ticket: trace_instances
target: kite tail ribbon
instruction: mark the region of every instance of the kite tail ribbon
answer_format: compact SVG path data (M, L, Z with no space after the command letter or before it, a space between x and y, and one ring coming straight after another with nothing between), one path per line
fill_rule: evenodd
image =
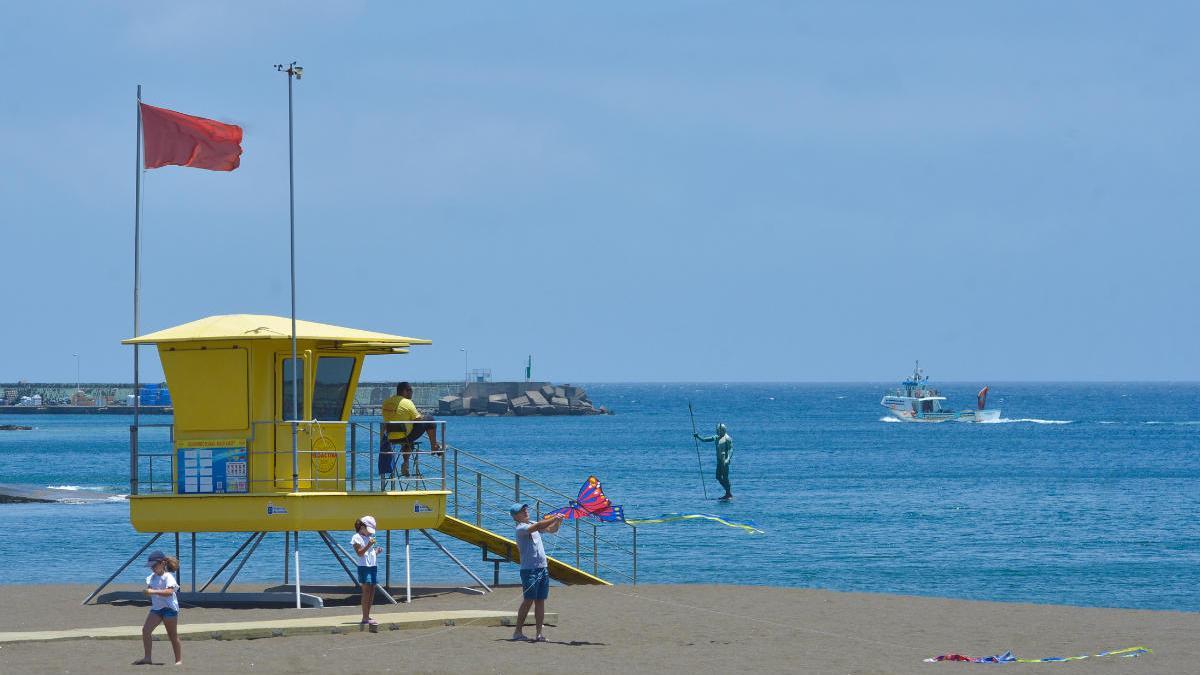
M637 526L642 525L676 522L697 519L709 520L730 527L742 529L751 534L765 534L765 532L757 527L751 522L741 522L731 521L715 515L707 514L692 514L668 513L654 518L638 519L625 519L628 524Z

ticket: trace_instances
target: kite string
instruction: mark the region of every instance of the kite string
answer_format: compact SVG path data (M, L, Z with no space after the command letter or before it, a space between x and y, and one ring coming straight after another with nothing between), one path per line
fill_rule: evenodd
M704 607L692 605L680 602L648 597L635 593L626 593L613 589L608 590L613 593L660 604L670 605L694 611L702 611L747 621L770 625L790 630L807 632L841 639L852 640L884 646L901 648L921 652L926 651L914 646L831 632L795 624L791 624Z
M452 624L440 629L410 637L381 641L372 640L372 645L389 644L396 644L434 637L454 631L458 628L473 625L492 619L481 617L470 619L460 620L456 619ZM518 600L508 593L503 594L493 591L498 597L494 603L490 603L497 609L502 605L508 605ZM338 651L348 649L362 649L362 644L353 644L327 648L331 651ZM523 586L521 590L523 597Z
M795 624L790 624L698 606L680 602L647 597L636 593L624 593L615 589L608 589L613 593L660 604L670 605L694 611L702 611L752 622L770 625L790 630L806 632L841 639L917 651L923 650L910 644L903 644L822 630ZM1065 660L1079 660L1083 658L1090 658L1114 656L1129 657L1154 652L1149 648L1141 645L1087 656L1062 658ZM1048 659L1016 659L1017 662L1025 663L1042 662L1054 662Z

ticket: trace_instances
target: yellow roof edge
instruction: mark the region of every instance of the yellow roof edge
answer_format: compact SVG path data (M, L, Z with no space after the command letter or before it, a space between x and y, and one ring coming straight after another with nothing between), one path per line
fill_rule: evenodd
M291 318L268 315L237 314L205 317L191 322L122 340L122 344L128 345L226 341L272 340L290 340L292 331ZM432 345L431 340L345 327L309 321L297 320L295 324L297 340L332 342L347 347L355 345L366 345L382 348L405 347L413 345Z
M350 349L378 349L385 350L395 348L406 348L412 346L429 346L433 344L431 340L416 338L406 338L394 341L366 340L360 342L354 340L298 335L297 340L308 340L320 342L336 342L338 346ZM274 339L283 340L290 340L290 335L284 336L197 337L199 338L184 337L160 339L152 339L151 335L135 338L128 338L121 341L122 345L147 344L164 344L186 342L231 342Z

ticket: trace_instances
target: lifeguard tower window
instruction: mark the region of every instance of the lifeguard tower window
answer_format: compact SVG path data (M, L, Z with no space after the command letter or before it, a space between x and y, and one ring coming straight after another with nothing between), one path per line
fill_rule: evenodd
M281 377L282 383L282 419L286 421L302 418L304 411L304 398L305 384L304 380L305 370L305 363L303 358L297 359L296 368L296 378L301 395L295 410L300 411L298 416L293 416L293 393L292 389L293 379L293 359L285 357L282 361Z
M178 430L189 431L241 430L248 428L248 366L247 349L209 348L205 349L173 349L160 351L160 358L165 375L170 383L175 405L175 425Z
M341 420L350 386L355 364L355 357L329 357L323 356L318 359L314 387L312 413L315 420L334 421Z

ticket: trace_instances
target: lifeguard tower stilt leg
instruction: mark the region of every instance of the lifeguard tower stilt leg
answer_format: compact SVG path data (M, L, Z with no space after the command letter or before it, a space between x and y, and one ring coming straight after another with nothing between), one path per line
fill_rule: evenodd
M360 589L361 585L358 581L356 576L347 563L334 547L329 534L323 530L318 533L329 550L350 579L352 584L356 589Z
M317 531L326 543L334 546L345 556L346 560L357 565L357 560L353 557L338 543L329 535L327 531ZM387 592L383 585L376 584L376 590L384 595L385 598L392 604L399 604L397 600ZM360 588L360 586L355 579L355 586ZM339 556L334 552L335 558ZM342 562L339 558L339 563Z
M109 584L136 560L165 533L158 532L117 570L89 595L80 605L85 605L95 597Z
M259 532L258 538L255 542L221 589L219 593L225 593L226 591L236 578L244 566L248 561L267 534L266 532Z
M418 530L428 539L444 554L453 561L456 565L470 576L484 590L478 591L481 595L492 591L492 588L431 535L428 531L424 529ZM476 591L476 589L470 588L468 590Z
M237 548L234 552L213 574L202 586L198 592L204 592L219 576L245 549L252 542L259 536L260 532L253 532L250 537Z

